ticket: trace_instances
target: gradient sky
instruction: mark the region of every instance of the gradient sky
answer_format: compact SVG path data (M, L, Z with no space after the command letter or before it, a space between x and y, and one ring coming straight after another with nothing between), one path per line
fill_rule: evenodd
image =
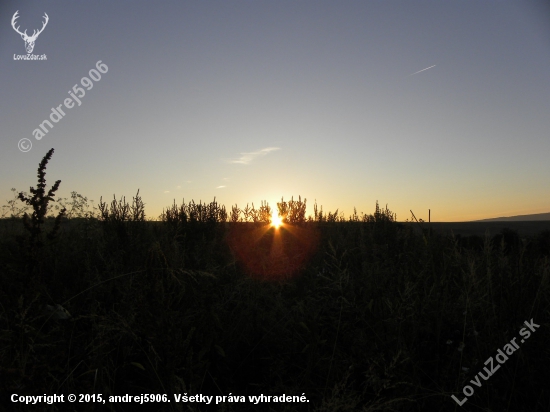
M140 189L148 217L155 218L174 201L212 201L214 197L226 207L267 200L274 209L279 198L300 195L308 199L308 214L315 199L327 211L373 213L376 199L397 214L398 221L409 218L411 208L418 218L426 219L430 207L433 221L461 221L550 211L550 7L547 1L448 0L426 1L164 1L1 1L0 14L0 204L11 198L10 187L25 191L36 184L36 169L41 159L52 146L56 150L46 172L49 185L61 178L60 196L68 198L73 190L95 201L125 195L128 200ZM32 133L69 96L68 91L101 60L109 69L80 100L40 141ZM14 61L14 55L26 55L24 42L11 26L12 15L19 9L19 29L30 34L41 27L46 12L50 22L37 39L33 54L47 54L47 61ZM28 153L18 150L18 141L29 138L33 148Z

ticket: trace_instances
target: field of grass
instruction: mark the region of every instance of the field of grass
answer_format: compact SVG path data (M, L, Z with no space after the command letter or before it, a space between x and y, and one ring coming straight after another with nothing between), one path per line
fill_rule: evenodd
M519 221L507 222L491 221L489 222L431 222L428 226L424 225L424 229L428 227L433 231L446 235L454 234L463 237L477 236L482 238L487 234L491 237L500 234L504 231L509 230L516 232L520 237L525 239L535 237L542 232L546 231L550 231L550 221ZM414 222L409 222L416 230L421 229L421 225L415 225Z
M15 217L0 219L0 387L10 411L135 411L413 411L550 411L549 371L550 365L550 231L523 239L511 229L493 237L454 237L431 230L427 225L416 227L395 222L391 211L377 208L372 215L352 216L345 220L336 212L305 217L305 200L281 201L277 207L285 222L278 230L269 225L271 210L265 202L258 209L233 207L230 213L218 203L170 205L158 221L148 221L139 193L128 203L124 198L88 211L86 199L77 194L59 212L52 209L55 190L46 193L44 169L49 157L44 162L36 191L20 196L31 209L23 220L15 199L6 205ZM34 406L9 402L10 395L72 394L101 394L106 401L111 395L166 394L171 403L62 403ZM494 357L515 337L519 347L489 378L487 358ZM305 396L309 402L253 403L248 396ZM174 394L214 396L212 404L175 402ZM539 327L520 344L520 331L531 318ZM467 384L474 392L461 407L450 395L462 401ZM46 218L45 206L49 206L59 217ZM229 397L216 405L216 395Z

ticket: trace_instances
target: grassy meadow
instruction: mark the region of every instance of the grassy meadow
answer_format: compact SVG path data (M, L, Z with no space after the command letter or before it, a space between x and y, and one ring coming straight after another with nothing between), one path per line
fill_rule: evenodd
M270 225L273 209L264 201L259 208L190 202L168 205L159 219L148 220L139 192L130 200L118 198L92 206L86 198L74 192L71 199L54 200L59 181L48 190L44 172L53 150L39 164L38 185L29 194L16 192L2 209L4 218L0 220L0 388L10 411L137 411L380 411L549 411L550 325L550 231L523 238L511 229L494 236L455 236L433 231L427 222L397 223L391 210L375 207L372 215L326 213L316 206L313 216L305 216L306 199L281 201L276 207L284 223L278 229ZM116 395L166 394L171 403L65 403L30 405L9 402L10 395L72 394ZM514 337L520 347L489 377L472 384L488 364ZM174 394L232 396L217 404L175 402ZM305 396L309 402L253 404L248 397L261 396ZM521 344L519 331L531 320L540 326ZM468 385L475 391L460 407L453 397L464 400L463 388Z

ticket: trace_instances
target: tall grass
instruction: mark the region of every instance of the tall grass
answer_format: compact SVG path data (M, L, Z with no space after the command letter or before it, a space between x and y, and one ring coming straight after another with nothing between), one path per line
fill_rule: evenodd
M277 230L266 225L272 210L265 201L259 208L233 206L230 212L216 202L173 204L164 210L159 222L146 221L144 205L138 192L129 205L123 197L108 204L100 201L99 212L60 220L57 237L45 238L32 270L28 269L24 247L16 242L10 228L0 239L0 370L2 393L28 395L81 393L115 395L147 393L229 395L307 395L308 403L278 404L227 403L212 407L196 404L149 404L139 410L170 411L236 410L327 411L389 411L472 410L548 411L550 396L545 386L549 363L550 243L546 234L522 243L509 231L498 238L485 237L480 245L398 224L392 211L376 206L373 215L353 215L346 220L338 211L325 214L315 206L315 215L305 218L305 199L282 201L276 207L286 224ZM540 327L461 408L451 398L452 393L461 399L462 388L485 366L483 362L517 335L524 321L532 318ZM79 410L136 411L135 404L108 404L104 405L79 404ZM40 405L42 411L66 410L64 404ZM13 411L29 410L24 404L8 404ZM15 216L8 225L24 225Z

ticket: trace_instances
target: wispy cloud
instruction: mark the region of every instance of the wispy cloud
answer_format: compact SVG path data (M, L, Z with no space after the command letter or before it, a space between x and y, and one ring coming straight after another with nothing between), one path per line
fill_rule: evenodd
M424 71L430 69L434 67L436 67L436 65L432 65L434 66L431 66L416 72L409 75L407 77L414 75L415 75Z
M215 188L217 189L224 188L227 186L222 185L217 187Z
M252 162L254 160L259 157L262 157L268 154L273 151L280 150L280 148L274 147L268 147L255 152L253 152L241 153L241 157L235 160L231 160L229 161L230 163L239 164L248 164Z

